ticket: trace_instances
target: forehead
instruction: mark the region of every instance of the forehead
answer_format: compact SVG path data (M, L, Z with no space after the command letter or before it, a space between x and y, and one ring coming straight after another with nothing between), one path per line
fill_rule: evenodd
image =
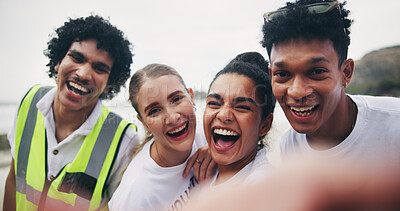
M76 41L72 42L71 46L70 46L69 50L72 50L77 51L83 54L87 57L99 58L108 60L109 61L113 61L113 59L111 55L105 50L101 48L98 48L97 44L98 44L97 40L93 39L86 39L88 40Z
M177 76L171 75L165 75L155 78L146 78L145 81L139 90L137 103L141 104L141 102L142 102L146 103L152 101L156 101L164 99L170 94L174 92L179 90L183 92L185 92L185 88Z
M229 74L224 74L218 77L211 86L209 92L211 94L218 94L222 97L225 98L248 97L255 99L256 99L254 82L249 78L243 75L241 75L234 73L227 73Z
M338 56L333 46L333 42L329 40L317 39L308 40L302 39L293 39L278 43L277 43L272 46L271 53L271 64L272 66L277 63L282 62L287 62L287 63L300 61L303 60L308 60L314 58L324 58L332 62L338 61Z

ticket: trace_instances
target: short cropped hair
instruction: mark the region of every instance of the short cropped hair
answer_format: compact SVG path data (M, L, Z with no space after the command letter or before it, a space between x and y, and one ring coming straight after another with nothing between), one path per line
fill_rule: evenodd
M109 23L110 22L97 15L92 15L85 18L70 19L62 26L55 30L55 36L48 42L48 46L44 53L49 59L49 63L47 65L49 68L48 74L50 78L57 78L57 73L54 68L64 58L73 42L78 41L82 41L90 39L95 39L97 42L97 48L107 51L114 61L109 77L107 85L108 91L107 93L102 93L99 98L102 99L112 99L117 94L130 76L130 66L132 63L131 43L124 37L124 33Z
M343 3L339 3L339 8L320 14L311 14L304 6L309 4L323 2L333 2L333 0L298 0L293 3L287 2L286 4L287 12L264 24L263 29L263 39L261 42L262 46L266 48L270 58L272 45L294 39L304 39L308 40L317 39L329 40L332 41L334 49L338 55L339 61L339 67L347 57L348 47L350 43L350 31L349 29L352 23L352 20L348 19L349 11L344 8L346 1Z

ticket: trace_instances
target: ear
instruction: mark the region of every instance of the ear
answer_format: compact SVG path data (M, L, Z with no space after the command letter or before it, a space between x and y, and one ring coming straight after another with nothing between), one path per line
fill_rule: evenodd
M272 78L271 75L271 67L269 65L268 70L270 78Z
M354 70L354 63L353 59L346 59L342 64L342 69L343 79L342 83L345 88L350 82L351 81Z
M56 66L54 68L55 72L57 72L58 74L60 63L59 61Z
M195 107L194 94L194 93L192 88L188 88L188 91L192 102Z
M263 136L267 134L270 129L272 125L273 119L273 115L271 112L260 125L259 136Z
M106 85L105 90L104 88L103 93L107 94L108 92L109 94L109 85Z

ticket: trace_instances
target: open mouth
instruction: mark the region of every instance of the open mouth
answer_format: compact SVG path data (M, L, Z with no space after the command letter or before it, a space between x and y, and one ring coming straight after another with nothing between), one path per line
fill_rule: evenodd
M215 128L212 133L216 148L219 150L221 150L225 151L231 148L236 142L240 137L240 135L236 132L232 130L223 129Z
M318 105L313 105L315 106L298 107L293 107L289 106L290 110L295 113L295 115L302 117L305 117L311 115L313 112L314 111L320 106Z
M68 80L67 85L68 89L75 95L82 95L80 96L86 95L90 93L90 90L82 86L75 82L69 81Z
M189 122L187 121L185 124L180 127L175 129L175 130L167 132L166 135L167 135L173 138L178 137L184 134L185 134L189 127L187 126L189 126Z

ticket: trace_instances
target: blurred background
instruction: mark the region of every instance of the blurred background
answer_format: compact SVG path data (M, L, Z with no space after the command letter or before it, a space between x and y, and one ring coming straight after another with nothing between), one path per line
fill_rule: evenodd
M10 159L7 139L5 135L10 128L20 99L33 84L55 85L54 80L48 78L46 65L48 61L43 54L52 33L68 19L95 14L106 18L124 32L133 45L133 58L132 73L150 63L162 63L172 66L182 75L188 86L196 90L197 100L197 115L201 117L204 105L201 97L207 90L213 76L238 54L248 51L256 51L269 58L260 44L262 36L263 13L277 9L285 4L285 0L205 0L201 1L183 0L113 0L84 1L72 0L68 1L46 0L31 1L27 0L0 0L0 156L0 202L2 202L5 176L8 171ZM359 93L366 94L400 96L400 12L400 1L394 0L366 1L362 0L349 0L346 6L351 12L350 17L354 22L351 28L351 43L348 55L356 61L356 69L354 79L346 91L355 94ZM279 106L277 106L273 127L268 138L270 145L270 159L275 163L278 159L275 148L280 136L289 126ZM125 118L133 122L137 121L135 113L127 101L128 94L125 88L113 101L104 102Z

